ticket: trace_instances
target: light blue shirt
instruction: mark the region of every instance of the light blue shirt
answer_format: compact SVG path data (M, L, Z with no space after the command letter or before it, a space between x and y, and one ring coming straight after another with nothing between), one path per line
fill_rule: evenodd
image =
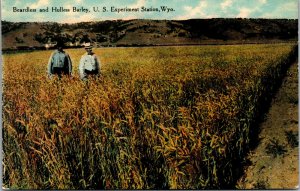
M65 68L71 76L72 70L72 63L70 57L66 52L62 51L55 50L51 55L48 62L48 74L50 77L53 73L53 68Z

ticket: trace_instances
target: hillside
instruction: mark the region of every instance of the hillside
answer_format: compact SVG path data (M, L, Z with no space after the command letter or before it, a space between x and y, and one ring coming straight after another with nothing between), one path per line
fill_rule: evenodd
M63 38L67 46L75 47L87 41L91 41L97 46L136 46L159 45L207 44L222 44L267 42L293 40L297 40L298 24L298 20L292 19L224 19L196 19L179 21L169 20L117 20L93 22L84 22L72 24L64 24L49 22L16 23L12 22L2 21L2 35L3 49L19 49L31 47L40 48L46 45L55 43L57 37Z

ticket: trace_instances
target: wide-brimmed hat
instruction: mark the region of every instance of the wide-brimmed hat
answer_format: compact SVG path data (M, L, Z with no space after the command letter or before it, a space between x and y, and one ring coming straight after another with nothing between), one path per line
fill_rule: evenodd
M56 44L56 47L64 47L64 42L60 40L58 40Z
M85 43L84 46L85 49L92 49L93 47L91 43Z

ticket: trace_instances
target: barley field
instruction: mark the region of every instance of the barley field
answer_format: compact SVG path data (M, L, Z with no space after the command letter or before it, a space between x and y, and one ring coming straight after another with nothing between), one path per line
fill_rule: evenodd
M103 48L93 49L102 62L102 76L97 80L92 79L85 83L79 81L78 66L81 55L86 51L82 49L67 49L73 63L73 78L48 79L46 74L47 62L52 51L39 51L28 53L4 54L3 59L3 182L6 187L24 189L194 189L231 188L236 180L238 164L242 162L251 142L252 135L257 131L253 126L261 116L297 50L293 44L201 46L171 47L121 48Z

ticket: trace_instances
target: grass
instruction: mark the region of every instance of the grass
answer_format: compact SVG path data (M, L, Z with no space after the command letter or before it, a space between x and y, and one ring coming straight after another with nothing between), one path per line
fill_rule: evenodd
M269 185L268 182L264 180L262 180L258 181L258 182L254 184L254 188L257 189L268 189Z
M298 134L293 133L293 131L285 131L285 135L288 143L291 147L292 148L293 148L297 147L299 143L298 142Z
M274 158L278 156L280 156L287 152L287 151L284 146L279 144L278 140L274 139L275 140L270 140L270 144L269 142L268 145L266 147L266 152L267 154L271 154Z

